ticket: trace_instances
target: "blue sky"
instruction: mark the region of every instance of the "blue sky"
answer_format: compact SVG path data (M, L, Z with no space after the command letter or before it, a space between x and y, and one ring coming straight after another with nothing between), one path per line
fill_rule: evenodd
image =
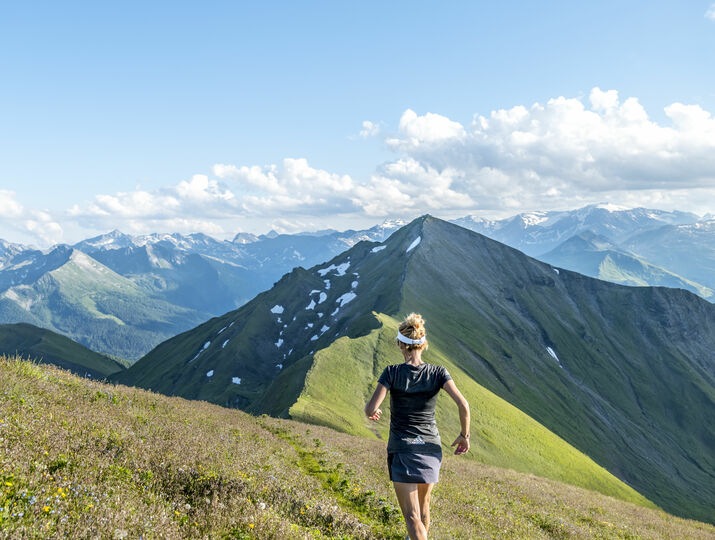
M225 238L240 230L255 232L369 225L390 217L412 217L427 212L446 217L471 214L499 217L523 211L568 208L606 200L644 206L715 212L712 116L715 112L715 17L712 2L468 2L463 3L385 2L144 3L5 3L0 11L0 237L13 241L43 243L70 241L116 227L129 232L201 230ZM489 119L500 109L514 114L475 127L474 116ZM601 123L573 108L578 102L601 118ZM631 144L637 159L618 152ZM517 137L520 146L505 149ZM639 107L625 106L632 97Z

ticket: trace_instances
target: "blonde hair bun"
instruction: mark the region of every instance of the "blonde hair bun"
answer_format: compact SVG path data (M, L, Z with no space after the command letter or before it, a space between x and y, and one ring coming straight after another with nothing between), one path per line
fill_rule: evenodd
M423 338L426 334L425 325L425 321L420 314L412 312L408 315L399 326L399 332L406 337L414 340ZM427 342L425 339L425 342L418 345L404 345L409 350L418 349L416 350L427 349Z

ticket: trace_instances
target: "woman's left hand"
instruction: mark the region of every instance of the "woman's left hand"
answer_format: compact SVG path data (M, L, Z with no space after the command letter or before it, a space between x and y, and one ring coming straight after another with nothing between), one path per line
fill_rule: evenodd
M452 446L458 445L454 452L455 455L463 455L469 450L470 446L469 439L464 437L460 434L451 445Z
M382 413L381 409L378 408L375 413L371 416L368 417L370 420L377 421L379 420L380 416Z

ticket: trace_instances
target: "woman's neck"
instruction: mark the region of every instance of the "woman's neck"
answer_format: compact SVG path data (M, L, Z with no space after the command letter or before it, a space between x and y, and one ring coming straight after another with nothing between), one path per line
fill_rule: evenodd
M406 363L413 365L421 365L423 362L421 358L421 350L414 350L410 351L405 349L402 352Z

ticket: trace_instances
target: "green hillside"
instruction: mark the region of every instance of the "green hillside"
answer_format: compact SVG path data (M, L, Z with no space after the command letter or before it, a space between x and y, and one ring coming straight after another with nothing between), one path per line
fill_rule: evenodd
M50 329L68 336L93 350L134 360L161 341L198 323L203 317L197 312L176 306L153 296L132 281L120 275L78 250L72 250L67 262L57 268L45 273L32 284L12 287L0 294L0 323L25 322Z
M0 354L11 355L17 354L23 357L32 358L44 363L49 363L71 371L81 376L89 375L96 378L104 378L111 374L124 370L126 366L116 360L94 352L64 336L55 333L26 323L0 325Z
M384 442L288 420L254 416L202 402L166 397L135 388L109 385L77 377L53 367L0 356L0 538L90 537L113 538L220 538L292 540L296 538L333 539L404 539L405 532L387 473ZM433 492L431 539L444 540L483 538L599 538L604 539L713 538L715 527L583 489L508 469L495 467L445 454L440 481Z
M204 400L253 412L286 417L291 415L369 436L378 436L359 423L360 411L379 373L377 367L402 361L396 349L381 346L378 329L414 310L424 314L431 346L426 358L450 366L470 389L475 418L482 417L484 424L472 426L484 448L472 457L561 479L576 477L553 455L555 447L541 431L544 448L533 443L526 431L505 428L506 423L527 421L506 412L508 402L652 501L671 512L708 521L715 502L712 414L715 410L715 306L684 290L648 287L624 287L552 267L476 233L425 215L397 231L382 245L363 241L329 262L309 269L297 268L246 305L161 344L114 380L173 395ZM484 398L485 388L503 400L498 408L500 433L496 435L479 409L498 402ZM578 485L592 485L591 473L584 470ZM441 413L447 425L456 425L455 414ZM549 472L547 461L558 464Z
M518 409L479 385L433 346L423 354L423 361L446 366L463 395L471 403L473 443L469 456L486 464L518 470L584 487L625 500L648 506L654 505L590 459ZM386 365L400 361L394 339L399 322L386 315L378 315L381 326L363 338L341 338L327 348L317 352L313 364L306 377L304 387L297 401L289 410L290 417L300 421L322 425L357 435L376 435L386 441L389 434L389 404L385 403L385 414L379 426L364 417L363 408L375 388L376 380ZM442 435L443 453L450 453L450 445L461 429L456 404L444 393L440 393L436 410L437 422Z

